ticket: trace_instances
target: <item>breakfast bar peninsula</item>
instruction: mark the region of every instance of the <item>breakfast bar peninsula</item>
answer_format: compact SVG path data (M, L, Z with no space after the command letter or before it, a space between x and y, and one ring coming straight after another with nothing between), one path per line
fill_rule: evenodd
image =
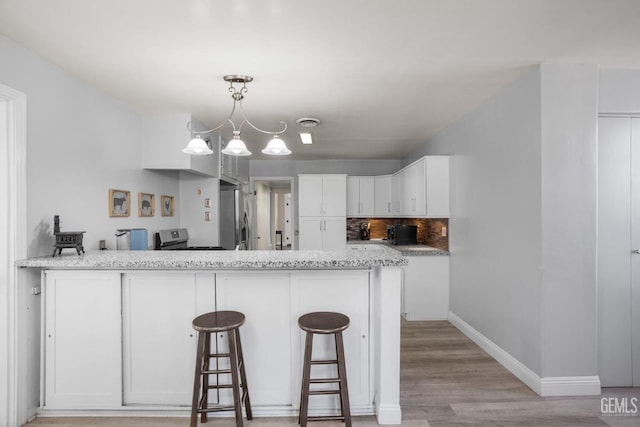
M190 407L197 338L190 323L197 315L216 310L236 310L245 314L246 322L241 328L245 363L254 416L297 416L300 395L303 334L296 322L300 315L314 311L334 311L346 314L351 323L344 333L347 374L352 415L376 415L379 424L401 424L401 410L399 402L400 334L400 307L402 268L408 262L399 252L382 245L372 251L95 251L80 255L34 258L18 262L19 267L41 269L43 294L41 414L187 415ZM310 414L337 412L339 406L336 395L320 395L310 401ZM314 358L330 356L335 350L329 337L319 336L314 344ZM317 366L314 375L332 377L332 366ZM218 351L224 351L226 336L218 334ZM233 398L223 392L214 399L221 404Z

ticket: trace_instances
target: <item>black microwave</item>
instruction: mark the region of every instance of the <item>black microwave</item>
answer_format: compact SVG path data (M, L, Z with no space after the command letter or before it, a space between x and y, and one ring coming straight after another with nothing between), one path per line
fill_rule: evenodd
M389 242L395 245L413 245L417 244L417 226L413 225L392 225L387 227L387 238Z

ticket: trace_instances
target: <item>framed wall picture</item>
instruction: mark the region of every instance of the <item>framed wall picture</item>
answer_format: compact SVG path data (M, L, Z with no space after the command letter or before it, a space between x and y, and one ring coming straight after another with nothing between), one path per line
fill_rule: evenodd
M130 192L125 190L109 189L109 217L128 217L130 214Z
M164 216L174 216L174 196L162 195L161 198L161 215Z
M153 217L155 208L155 196L154 194L138 192L138 217Z

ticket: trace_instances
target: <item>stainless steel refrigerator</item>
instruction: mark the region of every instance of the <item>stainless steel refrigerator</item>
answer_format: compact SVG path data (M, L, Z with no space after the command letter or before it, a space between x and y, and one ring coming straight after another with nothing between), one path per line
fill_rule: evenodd
M226 249L231 250L245 250L249 249L250 235L250 222L248 204L249 199L247 194L243 192L241 186L231 184L221 180L220 183L220 245Z

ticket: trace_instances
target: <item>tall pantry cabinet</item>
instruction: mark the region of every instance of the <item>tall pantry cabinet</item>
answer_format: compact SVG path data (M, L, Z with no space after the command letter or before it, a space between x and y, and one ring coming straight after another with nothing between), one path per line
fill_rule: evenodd
M323 175L303 174L298 177L299 250L321 250L346 249L346 174L327 174Z

